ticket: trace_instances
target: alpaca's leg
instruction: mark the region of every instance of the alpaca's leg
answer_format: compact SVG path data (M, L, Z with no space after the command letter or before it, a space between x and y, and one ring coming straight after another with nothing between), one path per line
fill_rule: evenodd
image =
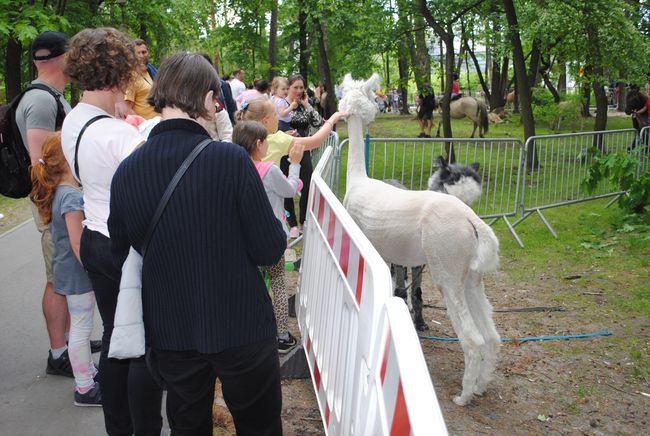
M411 301L413 309L413 318L416 329L420 331L424 331L429 329L429 327L424 320L422 313L423 305L421 285L422 279L422 274L424 266L418 266L411 269L412 273L411 294Z
M480 350L484 343L483 337L475 324L468 307L463 288L461 283L456 282L452 285L448 284L441 284L442 291L449 316L455 331L460 340L464 354L465 364L465 368L462 385L463 387L461 395L454 398L454 402L459 405L465 405L472 399L476 383L479 375L481 363L481 355Z
M403 299L408 307L406 286L405 283L406 267L399 265L391 264L391 271L394 275L395 284L394 295Z
M492 380L496 366L496 362L500 346L500 336L496 329L492 317L492 307L486 297L481 274L470 272L466 282L466 295L469 309L476 324L483 336L485 343L481 348L482 362L477 382L474 389L474 393L480 395L484 393L488 383Z

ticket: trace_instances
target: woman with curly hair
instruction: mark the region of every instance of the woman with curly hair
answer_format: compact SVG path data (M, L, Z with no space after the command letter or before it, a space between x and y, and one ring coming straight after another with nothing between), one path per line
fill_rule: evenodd
M80 257L91 281L104 327L100 360L100 381L106 430L109 435L159 435L162 425L161 409L162 391L152 378L143 358L125 360L109 359L108 354L118 294L121 271L116 265L121 265L123 259L114 259L111 253L111 243L107 223L109 214L110 184L117 167L144 140L136 129L124 121L113 117L116 103L124 100L124 92L132 77L132 72L137 64L133 41L126 35L112 28L84 29L72 38L65 60L65 73L83 93L80 102L67 116L62 129L62 144L64 153L73 175L82 184L85 214L80 249Z

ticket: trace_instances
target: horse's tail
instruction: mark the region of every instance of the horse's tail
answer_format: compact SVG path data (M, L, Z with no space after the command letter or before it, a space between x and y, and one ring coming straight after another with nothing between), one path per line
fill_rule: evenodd
M489 124L488 113L486 105L482 102L477 100L478 106L479 106L480 116L480 124L483 129L483 133L487 133L489 128Z

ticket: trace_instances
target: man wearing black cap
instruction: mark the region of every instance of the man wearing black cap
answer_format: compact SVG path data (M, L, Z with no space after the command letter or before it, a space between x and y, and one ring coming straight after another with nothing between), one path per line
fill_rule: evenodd
M63 72L64 64L64 55L68 42L67 36L62 33L48 31L39 35L34 41L31 48L33 60L37 71L37 78L31 83L43 89L32 89L25 93L16 110L16 121L24 143L28 148L32 165L38 162L42 154L42 145L46 136L56 130L60 130L63 118L71 109L62 92L69 81ZM65 296L54 293L52 266L54 250L51 234L47 225L44 225L36 208L33 204L32 211L35 223L41 234L41 243L46 269L46 284L42 304L51 347L48 357L46 373L73 377L72 370L68 356L65 334L69 323L69 316Z

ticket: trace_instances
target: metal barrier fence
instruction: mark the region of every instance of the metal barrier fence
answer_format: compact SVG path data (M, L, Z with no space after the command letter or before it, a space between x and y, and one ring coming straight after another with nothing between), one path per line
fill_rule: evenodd
M533 214L537 214L553 236L557 238L557 234L543 214L541 210L613 196L617 197L625 193L615 185L606 180L601 181L593 192L587 192L582 185L596 156L593 152L594 147L606 153L615 153L619 152L634 153L640 140L635 129L618 130L537 136L530 137L526 142L524 154L526 158L524 168L535 167L534 171L523 171L521 181L524 188L520 190L520 206L521 216L513 225L517 225ZM648 160L641 156L641 163L637 170L637 176L648 169Z
M519 180L523 163L522 144L518 139L502 138L483 138L479 139L459 138L450 139L446 138L372 138L366 137L367 172L370 177L383 180L396 179L408 189L417 190L428 190L428 179L437 169L437 156L448 156L447 150L453 149L457 163L468 165L472 163L479 163L479 170L483 183L482 196L472 207L479 216L492 224L501 219L505 222L515 239L521 244L520 240L508 218L517 215ZM348 139L341 144L341 148L348 144Z
M514 228L532 214L537 214L552 234L558 236L543 214L541 210L607 197L617 198L624 193L617 187L606 181L601 182L594 192L589 193L581 186L596 155L592 152L595 147L607 153L623 152L636 154L640 162L637 169L637 177L650 169L650 126L643 129L638 136L634 129L538 136L532 137L523 145L518 139L500 138L468 139L452 138L366 138L367 169L369 176L378 179L395 179L410 189L427 189L428 178L436 169L436 158L440 155L447 155L447 150L452 144L457 162L467 165L478 161L483 182L483 196L472 206L476 213L491 224L501 219L522 248L523 244ZM333 168L327 170L327 183L340 198L345 191L345 182L341 176L341 161L349 140L345 139L335 151L331 164ZM527 170L527 150L534 145L531 156L539 163L535 171ZM513 223L509 220L514 217L519 217Z
M402 301L391 301L392 283L387 266L353 221L320 175L333 161L333 148L327 147L313 174L310 190L297 308L298 320L304 347L326 434L415 434L431 434L431 429L441 429L435 434L447 434L420 346L407 309Z

